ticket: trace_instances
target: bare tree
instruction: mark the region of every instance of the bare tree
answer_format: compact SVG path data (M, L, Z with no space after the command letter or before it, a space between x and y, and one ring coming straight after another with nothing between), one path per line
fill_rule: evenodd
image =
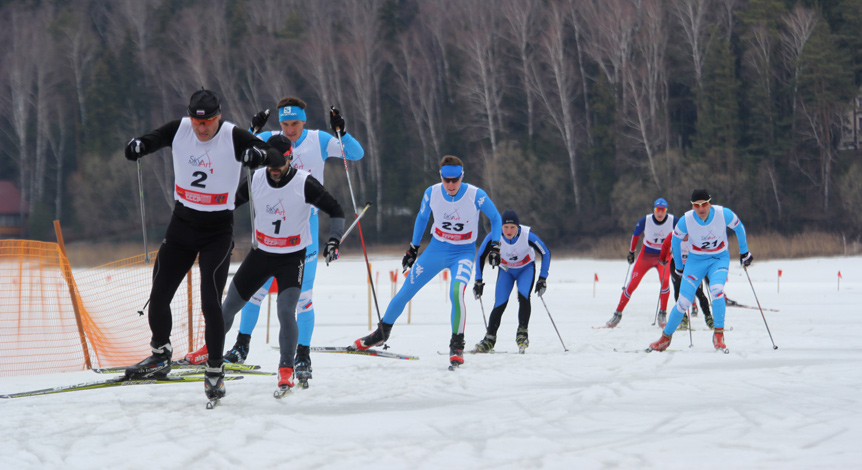
M584 48L583 44L584 38L584 18L578 6L582 4L577 0L569 0L569 12L574 32L574 40L578 66L581 79L583 101L584 105L584 113L586 137L588 145L594 145L594 140L592 134L592 127L589 94L589 83L586 72L584 57Z
M85 94L91 68L96 56L97 42L90 23L88 22L80 3L71 3L65 13L63 19L57 29L60 40L58 41L61 53L66 60L72 75L76 101L78 121L85 127L87 112Z
M817 24L817 13L798 4L784 17L785 30L781 35L781 45L784 62L791 75L791 82L792 94L791 98L792 110L792 127L795 134L800 79L802 72L802 57L805 47L814 31Z
M549 121L560 135L563 145L566 150L569 162L569 177L572 184L576 210L579 212L581 208L581 199L578 180L578 163L576 126L573 102L577 94L577 78L571 57L568 53L568 41L570 36L568 26L568 14L562 7L551 4L545 31L538 44L537 60L531 76L531 84L540 101L547 111Z
M529 85L530 68L533 54L532 46L538 31L540 16L542 10L537 0L505 0L500 7L506 20L503 24L508 26L508 34L504 34L512 43L516 52L520 67L519 72L519 79L526 105L527 131L529 138L533 139L534 129L535 100Z
M620 107L624 112L627 100L625 99L626 87L622 86L622 78L632 53L632 39L639 27L639 20L641 0L589 0L583 2L579 5L584 27L584 50L598 65L605 75L609 83L616 88L617 98Z
M642 26L634 41L636 52L632 64L624 73L624 82L629 91L631 116L625 116L625 122L634 132L635 140L646 156L648 169L657 188L662 189L656 166L656 156L659 149L666 146L664 142L664 115L659 111L665 104L662 99L666 72L665 53L667 45L667 34L663 20L659 2L655 0L645 0L642 10Z
M708 16L710 5L713 0L672 0L669 5L671 13L676 17L682 29L683 37L686 43L689 59L694 71L696 87L699 91L703 91L703 70L704 62L711 38L709 29Z

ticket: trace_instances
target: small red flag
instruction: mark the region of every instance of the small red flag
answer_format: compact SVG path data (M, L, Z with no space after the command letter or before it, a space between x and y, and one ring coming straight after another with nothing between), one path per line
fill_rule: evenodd
M782 270L779 269L778 272L778 277L781 277L783 273Z
M597 273L595 273L594 276L594 281L596 282L600 281L599 280Z
M840 271L838 271L838 277L839 279L843 279L842 275Z
M277 281L274 277L273 280L273 281L269 289L269 293L278 293L278 288Z

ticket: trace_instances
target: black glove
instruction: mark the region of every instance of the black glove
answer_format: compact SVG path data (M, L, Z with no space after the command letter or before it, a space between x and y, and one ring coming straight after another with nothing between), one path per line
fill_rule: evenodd
M266 110L261 111L254 115L251 121L251 126L250 131L254 133L262 129L266 124L269 118L270 110L266 108Z
M493 268L499 266L501 262L500 247L499 242L492 242L490 245L490 251L488 255L488 261L489 265Z
M477 300L479 300L483 294L484 286L485 285L483 281L484 280L479 279L475 281L473 289L474 297Z
M627 260L630 265L634 263L635 259L635 255L634 251L630 251L627 256Z
M740 254L740 261L742 265L746 267L750 266L754 259L750 252L748 252Z
M264 165L266 160L266 153L262 150L253 146L248 148L242 153L241 160L242 165L248 167L255 168L260 167Z
M538 296L542 297L546 290L547 289L546 278L540 276L536 284L535 291L536 292Z
M409 247L404 256L402 260L402 267L405 272L412 267L417 257L418 249L419 247L410 243Z
M132 138L127 144L125 148L125 158L130 161L135 161L141 158L145 151L145 147L144 143L140 140L136 138Z
M339 251L340 241L335 238L330 238L326 244L323 252L325 259L327 267L330 262L336 260L339 256Z
M668 260L666 259L660 259L659 261L659 265L660 264L663 266L668 264Z
M330 126L333 131L338 136L343 137L346 133L346 124L344 119L339 110L332 106L331 105L330 120Z
M681 278L683 274L683 270L677 269L674 270L675 275L679 278Z

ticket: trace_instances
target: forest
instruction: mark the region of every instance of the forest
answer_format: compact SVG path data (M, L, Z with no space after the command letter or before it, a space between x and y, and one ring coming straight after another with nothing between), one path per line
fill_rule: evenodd
M185 114L191 94L203 86L221 96L223 119L247 128L255 112L275 108L280 97L297 96L309 103L307 128L329 130L328 111L334 105L345 115L347 130L365 147L365 158L349 164L349 183L341 160L329 159L324 183L347 209L353 200L375 204L362 222L366 240L371 244L407 243L424 189L438 181L441 156L452 154L466 162L465 181L485 189L500 211L511 208L547 242L563 247L580 239L627 233L658 197L666 198L677 217L690 209L689 196L694 188L708 188L713 203L733 208L750 232L794 234L814 230L838 233L858 241L862 232L862 161L857 145L862 111L862 0L710 0L210 0L0 0L0 180L12 181L22 194L21 213L27 215L26 239L54 240L52 220L61 220L67 240L140 241L142 188L149 240L160 240L174 204L171 153L167 148L142 159L143 187L138 187L137 166L123 158L124 143ZM248 212L236 212L236 232L249 233ZM277 118L271 118L266 129L278 129Z

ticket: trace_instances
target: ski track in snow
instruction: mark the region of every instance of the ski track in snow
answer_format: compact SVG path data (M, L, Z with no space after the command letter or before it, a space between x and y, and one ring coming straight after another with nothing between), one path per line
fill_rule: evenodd
M862 256L760 262L748 268L762 305L781 312L764 312L778 350L773 350L759 310L728 308L726 340L731 354L714 352L702 315L695 318L691 349L687 330L675 333L670 353L624 354L612 350L641 350L661 334L653 322L659 281L651 271L635 292L618 329L592 329L609 319L618 301L625 261L553 259L545 299L569 352L565 352L540 300L534 298L527 354L465 355L465 366L448 372L448 358L436 352L447 349L450 333L447 291L442 280L432 281L412 300L412 322L408 324L406 310L396 323L388 343L391 351L420 356L419 362L342 354L312 353L313 378L307 390L296 389L281 400L274 400L275 376L250 376L226 384L228 394L215 410L206 410L202 384L146 385L0 400L2 468L186 468L484 468L507 469L538 468L851 468L859 464L862 435L862 319ZM343 346L368 333L368 300L362 256L319 265L315 289L316 323L314 346ZM109 376L84 372L0 378L0 394L99 380ZM279 352L265 344L266 300L253 338L248 362L276 371ZM380 271L377 293L382 315L391 295L388 271L399 269L400 258L372 257L372 271ZM516 352L517 302L510 301L498 334L497 350ZM757 305L743 270L732 262L726 293L744 305ZM480 308L468 288L467 349L485 334ZM493 307L495 271L486 271L486 313ZM270 337L277 338L278 324L273 314ZM228 348L236 335L237 322L225 341ZM781 292L776 292L777 269L782 269ZM600 278L593 298L593 275ZM844 274L838 292L836 274Z

